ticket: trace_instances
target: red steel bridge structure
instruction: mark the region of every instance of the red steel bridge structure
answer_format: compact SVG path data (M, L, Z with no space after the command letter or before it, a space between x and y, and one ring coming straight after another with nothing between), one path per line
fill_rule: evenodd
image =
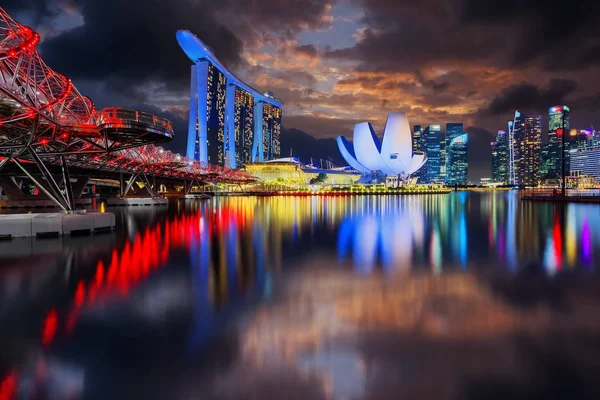
M81 94L69 79L51 69L43 60L36 49L41 36L30 28L19 24L0 6L0 174L8 167L26 176L49 198L65 211L73 210L75 205L71 183L70 171L74 168L105 173L109 172L129 176L127 188L120 193L125 196L135 181L141 181L152 196L156 194L156 179L175 179L184 182L187 191L195 184L210 182L243 183L251 181L251 176L242 171L203 164L162 148L159 144L170 141L174 135L171 122L158 116L139 111L114 107L96 110L92 101Z

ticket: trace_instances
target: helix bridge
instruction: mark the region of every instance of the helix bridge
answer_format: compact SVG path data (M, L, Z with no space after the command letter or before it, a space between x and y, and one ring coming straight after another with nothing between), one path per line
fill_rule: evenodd
M65 210L72 210L74 206L70 169L86 170L90 174L126 175L130 186L136 181L142 182L151 194L156 193L156 179L173 179L184 181L188 189L194 183L244 183L252 180L251 176L242 171L211 165L206 165L159 147L174 137L171 121L158 116L135 110L113 107L96 110L91 99L81 94L68 78L54 71L44 62L37 49L40 38L38 33L14 20L5 10L0 7L0 173L12 170L27 177L50 199Z

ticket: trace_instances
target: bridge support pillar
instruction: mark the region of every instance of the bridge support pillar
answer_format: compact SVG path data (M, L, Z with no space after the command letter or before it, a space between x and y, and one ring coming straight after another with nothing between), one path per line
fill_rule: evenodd
M0 186L5 194L9 200L19 200L24 199L25 195L17 184L11 179L7 177L0 176Z
M84 190L90 179L89 177L80 177L75 183L72 187L73 193L74 198L77 199L81 198L82 195Z
M54 179L35 151L34 149L28 148L29 152L34 160L38 168L45 179L47 186L35 177L33 175L21 162L16 159L12 160L17 167L33 182L35 186L64 211L71 211L72 209L70 203L66 201Z
M138 174L133 174L127 183L127 184L124 190L122 190L121 195L122 198L126 197L130 190L132 190L134 184L138 176Z
M64 187L66 204L67 204L69 209L75 209L75 199L73 193L70 177L68 166L65 156L61 156L62 179Z

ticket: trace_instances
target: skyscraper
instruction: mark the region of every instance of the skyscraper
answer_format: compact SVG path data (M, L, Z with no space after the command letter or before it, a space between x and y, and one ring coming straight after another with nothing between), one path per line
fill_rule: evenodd
M575 148L570 150L571 169L569 175L586 175L594 177L595 181L600 183L600 146L587 146L589 147Z
M542 181L545 181L549 179L549 170L551 162L550 160L549 153L549 144L547 143L543 143L541 149L541 156L540 173L540 177Z
M507 125L508 129L507 133L508 135L508 143L509 159L508 182L511 185L515 185L516 179L515 153L514 126L514 119L508 121ZM519 113L517 110L515 113L515 120Z
M512 145L514 176L514 184L521 186L537 186L540 181L541 147L542 117L539 115L525 115L517 111L515 114L511 147Z
M491 143L492 147L492 175L491 179L493 183L508 184L509 157L508 144L508 137L506 131L502 130L499 130L495 141Z
M263 124L264 156L266 160L272 160L280 157L280 143L281 121L281 108L265 103L263 106Z
M446 183L450 185L463 185L467 184L468 156L468 137L463 137L464 133L462 123L446 123L446 136L445 140L446 148L445 169L446 173L444 178ZM452 147L453 140L461 136L462 138L454 143Z
M440 183L446 182L446 168L448 163L447 162L447 144L445 140L441 138L440 143L440 175L438 179Z
M426 163L427 167L427 174L425 180L426 183L440 183L440 178L441 150L440 146L441 138L441 125L429 125L424 132L426 139L425 149L428 159Z
M225 109L226 87L226 78L219 70L210 63L207 62L197 67L197 74L203 76L206 67L206 106L207 110L206 117L207 161L207 163L223 166L225 162Z
M466 185L468 181L468 134L464 133L461 135L457 136L450 140L449 144L446 151L447 153L448 167L450 170L447 174L447 185Z
M271 92L262 93L251 87L237 77L220 63L207 45L189 31L181 30L177 32L177 40L186 54L194 63L191 68L191 84L187 156L206 164L211 164L233 168L241 167L245 163L269 160L279 157L282 110L283 103L274 97Z
M414 125L413 130L413 153L420 152L426 152L426 137L421 125ZM418 178L417 183L425 183L427 175L427 162L426 164L412 175Z
M570 131L570 108L567 106L554 106L549 109L549 124L547 148L544 152L545 158L546 179L556 180L561 179L562 175L561 168L562 170L562 141L561 134L566 133ZM568 161L569 137L565 137L565 142L566 146L564 151L565 161L565 172L569 171ZM563 124L564 117L564 126Z
M235 87L235 119L234 121L235 131L236 165L240 166L244 164L253 162L252 155L254 131L253 132L254 108L254 98L250 93L240 88Z

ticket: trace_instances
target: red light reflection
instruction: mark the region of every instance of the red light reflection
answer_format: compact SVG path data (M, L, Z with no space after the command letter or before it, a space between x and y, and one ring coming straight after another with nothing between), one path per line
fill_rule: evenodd
M16 375L14 372L10 372L0 383L0 400L10 400L15 399L17 386L16 381Z
M554 218L553 235L554 249L556 264L557 271L561 269L562 263L562 236L560 224L558 215L555 214Z
M84 305L94 303L104 298L113 297L117 295L127 296L134 287L146 279L155 270L166 265L171 250L181 248L188 250L192 244L191 239L196 232L200 232L208 227L209 235L226 231L236 222L238 226L243 226L252 221L252 214L236 210L229 207L224 207L218 213L208 214L207 210L190 215L184 215L164 222L135 235L133 241L127 240L121 250L114 248L111 253L110 262L106 265L103 260L97 260L95 273L87 283L83 280L79 281L73 294L72 306L64 318L64 331L68 336L74 332L79 314ZM45 346L51 344L57 334L59 317L58 312L53 308L48 313L43 323L42 342Z
M55 336L57 331L58 315L56 310L54 308L48 312L43 324L42 335L42 344L47 345L51 344Z

